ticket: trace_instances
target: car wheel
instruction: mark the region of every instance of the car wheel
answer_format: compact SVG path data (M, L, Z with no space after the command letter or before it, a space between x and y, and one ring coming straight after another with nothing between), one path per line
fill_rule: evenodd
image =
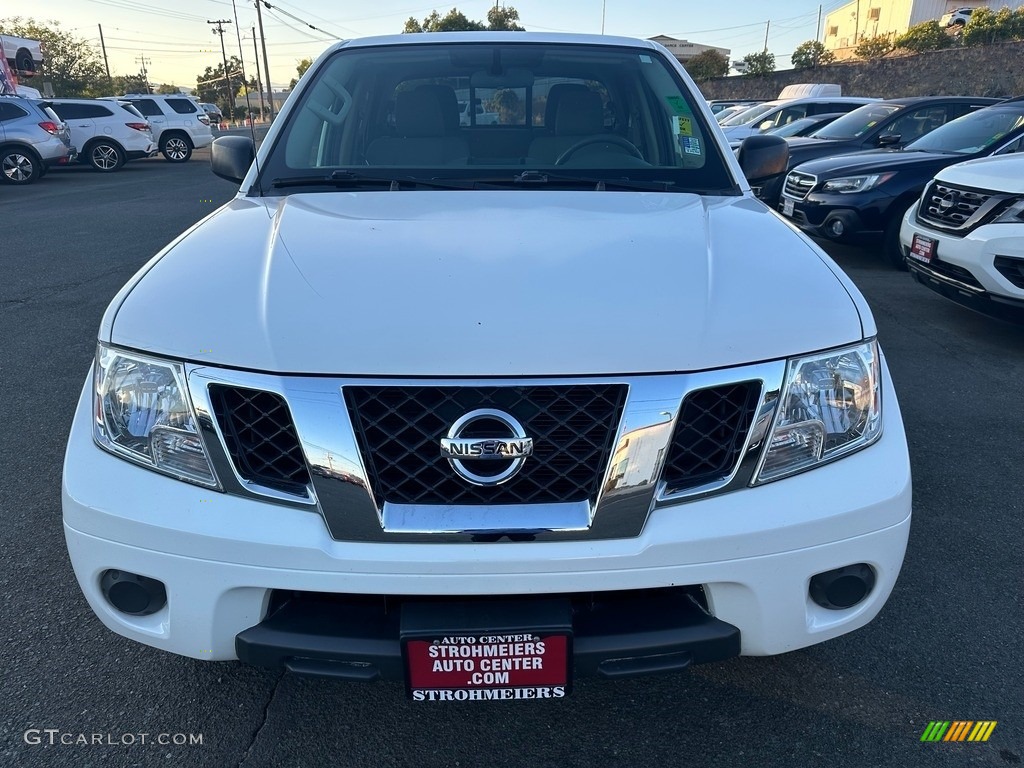
M898 210L889 218L884 229L882 246L884 258L890 265L899 270L904 271L908 270L905 256L901 245L899 236L903 218L910 206L910 204L903 206L898 206Z
M125 162L125 157L120 147L112 143L104 142L98 142L91 145L88 150L88 162L96 170L102 172L110 172L118 170Z
M35 74L35 63L30 52L24 49L17 52L15 63L17 70L28 73Z
M40 176L41 163L30 153L16 148L12 148L0 152L0 179L5 183L19 185L29 184L37 180Z
M166 160L170 162L184 162L190 159L192 152L192 146L190 141L185 137L178 135L172 135L161 140L161 151Z

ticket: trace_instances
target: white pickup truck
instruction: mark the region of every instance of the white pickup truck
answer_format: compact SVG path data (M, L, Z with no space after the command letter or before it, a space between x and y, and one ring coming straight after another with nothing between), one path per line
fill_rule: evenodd
M0 43L3 49L3 54L14 73L20 77L31 77L40 71L44 63L44 57L41 43L39 41L0 34Z
M64 530L75 575L96 616L116 633L197 660L235 660L334 679L404 681L411 700L425 702L562 698L577 677L646 675L744 655L779 654L833 638L866 625L883 608L902 565L911 519L911 468L900 411L871 312L857 288L821 250L753 197L749 183L786 169L786 140L754 135L733 155L696 86L672 55L654 42L615 37L482 32L388 36L339 43L316 58L257 153L245 136L220 137L212 146L213 171L241 185L237 197L166 246L121 290L107 309L69 438L63 477ZM485 132L459 127L457 89L512 89L524 107L519 124Z

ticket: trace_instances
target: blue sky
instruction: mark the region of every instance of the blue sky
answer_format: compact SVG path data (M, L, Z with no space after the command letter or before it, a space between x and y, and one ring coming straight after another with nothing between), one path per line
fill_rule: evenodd
M768 47L776 56L779 68L788 66L788 55L799 43L815 37L819 4L810 0L779 0L771 4L758 0L729 0L721 4L685 2L678 0L511 0L527 30L600 33L603 1L606 5L605 32L643 38L663 34L731 49L734 60L763 47L766 23L771 18ZM99 46L98 24L102 24L113 75L138 72L137 57L146 55L151 81L193 86L197 75L220 61L220 44L206 20L234 19L231 0L176 0L171 3L146 0L46 0L37 7L46 9L20 15L60 21L63 27ZM400 32L408 16L423 17L436 7L442 14L455 5L470 18L483 19L493 0L432 4L423 0L374 0L373 4L329 0L268 0L275 10L263 12L273 84L284 87L294 75L295 64L303 57L316 57L333 39ZM237 9L247 70L251 73L254 57L250 28L257 22L252 0L237 0ZM224 38L229 55L238 53L238 42L233 24ZM824 2L825 13L843 4L843 0ZM5 17L15 15L8 4L2 12ZM297 22L295 17L318 28L314 30Z

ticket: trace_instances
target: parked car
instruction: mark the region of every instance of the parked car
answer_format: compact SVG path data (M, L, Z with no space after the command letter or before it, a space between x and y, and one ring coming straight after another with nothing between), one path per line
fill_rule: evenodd
M49 102L54 110L69 126L73 143L80 162L88 164L100 172L111 172L119 169L129 160L145 158L156 154L157 150L149 124L133 105L126 101L122 102L99 99L54 99Z
M858 290L813 243L755 203L745 178L781 170L787 150L782 138L752 136L734 159L679 61L656 42L598 35L459 33L368 38L331 46L307 70L255 156L249 136L219 137L211 150L214 173L241 185L235 202L215 211L147 264L117 295L102 321L95 358L70 433L63 478L64 531L74 571L89 603L107 627L139 642L198 659L229 659L348 680L403 679L415 701L561 698L573 677L649 675L736 656L784 653L853 631L873 619L890 595L903 559L912 514L909 457L897 402L870 309ZM507 130L459 129L456 90L522 92L521 123Z
M7 60L9 67L20 77L31 77L41 70L45 61L41 43L37 40L16 37L0 33L0 45L2 45L3 55Z
M223 114L218 106L214 104L200 102L200 106L205 112L209 118L211 125L219 125L224 122Z
M981 109L939 127L900 150L882 149L802 163L786 176L780 211L808 234L840 241L858 240L868 236L882 235L882 254L892 265L902 269L906 266L899 233L904 216L939 170L965 160L1020 151L1024 128L1024 97Z
M0 101L0 181L9 184L23 185L32 183L40 178L50 167L67 164L75 159L75 150L72 144L68 127L45 101L13 96L1 96Z
M880 147L899 148L923 136L945 123L981 108L999 103L1002 99L973 97L943 97L901 98L872 103L856 109L806 137L788 139L790 149L789 170L813 159L850 154ZM758 195L769 207L776 208L780 203L785 173L771 179L765 180L758 191Z
M474 125L498 125L498 113L486 111L481 103L476 103L475 108L475 115L470 113L468 101L459 102L459 125L463 127Z
M716 121L720 124L741 113L753 108L757 104L737 104L720 110L715 116Z
M834 96L836 97L813 97L777 100L757 105L720 123L729 141L739 140L810 115L829 113L844 113L879 100L871 98Z
M116 98L131 103L148 121L159 150L168 162L184 162L190 159L193 149L209 146L213 140L209 117L196 100L184 94L165 95L149 94L127 94Z
M733 107L741 107L748 108L762 102L764 100L710 100L708 103L712 113L717 117L719 113L726 109Z
M900 241L912 275L920 283L959 304L1004 319L1024 322L1024 153L1020 146L1024 139L1018 139L1016 153L958 163L940 171L905 217L901 228Z
M945 27L965 26L970 20L972 14L975 8L971 7L961 7L946 13L940 19L940 26Z

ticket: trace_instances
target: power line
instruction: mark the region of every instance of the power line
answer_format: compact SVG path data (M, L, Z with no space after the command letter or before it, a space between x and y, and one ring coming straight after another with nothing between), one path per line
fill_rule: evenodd
M335 40L343 39L343 36L339 36L321 29L278 6L274 6L264 0L257 0L269 11L276 11L317 32L327 35Z
M227 87L229 103L233 120L235 107L233 90L231 82L224 41L224 24L231 24L231 20L219 20L213 21L207 20L207 24L214 25L214 34L218 34L220 38L224 68L224 77Z

